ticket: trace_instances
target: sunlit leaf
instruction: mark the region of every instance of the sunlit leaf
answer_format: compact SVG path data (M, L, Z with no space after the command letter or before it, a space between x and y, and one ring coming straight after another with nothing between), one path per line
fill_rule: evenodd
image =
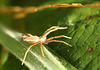
M25 65L29 67L29 69L34 70L62 70L60 69L67 70L76 70L76 68L75 68L70 64L66 61L60 58L60 60L57 55L54 55L51 53L43 46L44 53L46 58L44 60L41 54L40 48L38 44L37 46L32 47L32 48L29 52L25 61ZM22 41L21 38L21 33L19 33L8 28L1 25L0 26L0 43L4 46L13 54L19 59L22 61L22 60L24 56L25 51L26 51L30 44L27 43Z

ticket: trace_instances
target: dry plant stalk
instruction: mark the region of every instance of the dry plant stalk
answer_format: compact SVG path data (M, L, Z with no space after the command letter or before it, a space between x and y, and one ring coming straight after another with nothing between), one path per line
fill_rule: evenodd
M17 6L11 7L0 7L0 13L5 13L3 14L8 13L14 13L14 16L13 17L17 19L19 18L23 18L26 17L27 14L37 12L39 10L45 9L48 8L53 8L66 7L100 7L100 3L98 2L97 2L93 4L81 5L83 4L79 3L65 4L57 4L51 5L47 5L40 7L21 7Z

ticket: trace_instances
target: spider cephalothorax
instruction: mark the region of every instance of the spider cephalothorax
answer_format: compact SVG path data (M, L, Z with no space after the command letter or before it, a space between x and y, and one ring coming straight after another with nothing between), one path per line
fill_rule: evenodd
M40 44L40 46L43 58L45 58L42 47L42 43L47 44L51 42L60 42L68 45L72 47L71 45L63 41L58 40L54 40L52 39L59 38L63 37L71 39L71 37L68 37L64 35L57 36L48 38L49 39L46 38L48 34L59 29L67 29L67 27L63 27L55 26L50 27L52 28L47 29L41 37L31 35L31 34L23 34L22 37L23 40L29 43L33 43L28 49L25 53L24 58L22 64L23 65L25 59L27 54L31 48L32 47L36 45ZM25 35L29 36L23 39L23 36Z

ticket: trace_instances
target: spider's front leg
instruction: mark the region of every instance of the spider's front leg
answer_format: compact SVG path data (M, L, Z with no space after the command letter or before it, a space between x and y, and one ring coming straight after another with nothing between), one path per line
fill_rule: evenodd
M73 46L63 41L57 40L47 40L46 44L47 43L54 42L58 42L63 43L70 46L71 47Z
M53 26L51 27L44 32L44 34L55 28L58 28L60 26Z
M61 36L56 36L48 38L47 40L52 40L52 39L64 37L65 38L71 39L72 38L64 35L59 35Z
M61 27L57 26L53 26L46 31L44 33L42 36L43 37L45 37L52 32L53 32L59 29L67 29L67 27Z

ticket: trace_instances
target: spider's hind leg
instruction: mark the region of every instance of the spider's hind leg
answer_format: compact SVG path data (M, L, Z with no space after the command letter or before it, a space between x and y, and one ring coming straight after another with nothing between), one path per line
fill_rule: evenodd
M40 41L40 47L43 58L45 58L44 53L42 47L42 43Z
M38 44L39 43L34 43L36 44L33 44L29 47L25 53L22 63L22 66L24 62L27 55L27 54L32 47Z

